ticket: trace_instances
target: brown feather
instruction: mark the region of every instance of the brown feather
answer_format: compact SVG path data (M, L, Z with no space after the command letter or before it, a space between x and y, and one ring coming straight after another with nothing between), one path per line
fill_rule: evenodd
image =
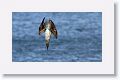
M45 17L44 17L39 27L39 35L43 32L45 31L44 21Z
M51 24L51 31L56 38L57 40L58 32L57 34L57 30L55 26L55 25L52 20L50 20Z

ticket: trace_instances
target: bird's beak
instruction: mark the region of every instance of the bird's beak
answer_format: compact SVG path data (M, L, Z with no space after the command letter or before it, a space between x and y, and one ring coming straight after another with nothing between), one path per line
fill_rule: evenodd
M49 40L46 40L46 47L48 51L49 44Z

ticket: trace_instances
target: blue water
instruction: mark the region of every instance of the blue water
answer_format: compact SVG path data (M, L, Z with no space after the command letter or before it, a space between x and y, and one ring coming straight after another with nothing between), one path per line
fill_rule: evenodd
M101 62L102 60L102 13L100 12L13 12L12 15L12 61L15 62ZM50 45L48 50L46 50L45 39L44 32L43 34L39 36L38 33L38 29L43 17L46 17L46 19L52 19L55 24L58 31L58 39L54 39L56 38L52 35L50 42Z

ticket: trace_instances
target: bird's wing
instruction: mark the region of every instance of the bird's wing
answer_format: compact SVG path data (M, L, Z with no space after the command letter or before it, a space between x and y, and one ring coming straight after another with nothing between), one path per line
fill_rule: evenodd
M44 17L39 27L39 35L46 30L45 29L44 23L45 17Z
M56 38L57 40L58 32L57 34L57 30L55 26L55 25L52 20L50 20L51 24L51 31Z

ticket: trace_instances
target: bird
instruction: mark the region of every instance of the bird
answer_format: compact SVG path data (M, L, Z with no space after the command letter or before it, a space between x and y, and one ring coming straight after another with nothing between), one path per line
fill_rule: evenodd
M51 19L50 19L46 21L45 22L45 17L44 17L39 27L39 35L42 35L40 34L44 32L45 34L45 40L47 51L48 49L51 36L52 33L55 37L57 40L58 34L58 33L55 25Z

